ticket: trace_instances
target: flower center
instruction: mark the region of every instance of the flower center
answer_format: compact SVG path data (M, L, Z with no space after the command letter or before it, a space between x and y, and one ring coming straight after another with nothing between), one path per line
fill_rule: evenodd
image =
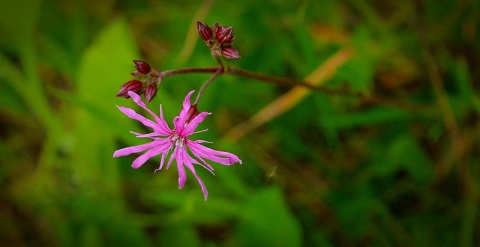
M174 133L171 135L171 139L174 143L176 147L184 147L186 139L186 137L184 136L178 135L178 134L174 129Z

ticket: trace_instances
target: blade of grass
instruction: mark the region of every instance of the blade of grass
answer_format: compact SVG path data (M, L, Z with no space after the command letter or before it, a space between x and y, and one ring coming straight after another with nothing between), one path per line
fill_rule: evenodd
M195 14L191 23L189 27L187 35L185 39L183 47L176 59L175 63L178 65L182 64L190 58L195 46L198 39L198 35L197 31L196 20L201 20L205 18L213 4L214 0L208 0L203 2L203 3Z

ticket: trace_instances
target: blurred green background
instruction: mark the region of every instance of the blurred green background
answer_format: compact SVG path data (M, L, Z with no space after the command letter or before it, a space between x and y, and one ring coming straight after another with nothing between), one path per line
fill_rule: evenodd
M151 0L65 1L16 0L2 2L0 16L0 245L7 246L404 246L478 246L480 242L479 192L480 178L480 68L480 2L475 0L361 1L155 1ZM145 142L136 138L127 131L146 132L144 128L118 111L116 105L134 107L130 100L114 97L122 84L131 79L132 59L146 60L157 70L216 66L208 50L196 33L195 20L235 27L235 46L243 57L230 65L262 73L301 79L322 66L333 56L344 49L351 51L344 63L328 70L332 75L323 85L382 96L377 101L313 92L298 101L289 101L294 106L276 118L267 118L266 123L234 140L226 134L236 126L244 123L271 102L289 92L291 88L230 76L220 76L205 92L198 110L213 112L198 129L210 129L193 137L212 141L209 147L234 153L243 160L243 165L225 166L214 164L216 176L201 168L196 169L210 190L209 199L205 202L200 188L190 173L184 189L178 191L176 167L154 173L159 161L158 156L135 171L130 165L136 155L112 159L113 150ZM156 112L161 102L168 122L181 110L181 102L188 91L199 88L209 75L192 74L167 77L149 107Z

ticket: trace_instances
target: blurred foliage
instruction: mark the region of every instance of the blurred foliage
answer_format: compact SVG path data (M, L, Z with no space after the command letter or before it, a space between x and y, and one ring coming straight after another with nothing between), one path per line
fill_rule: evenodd
M7 246L151 246L168 245L191 246L480 246L479 192L480 188L480 58L480 4L479 0L355 1L179 1L129 0L91 1L17 0L3 2L0 11L0 195L0 244ZM143 128L119 112L114 105L134 107L130 100L114 97L133 69L132 59L143 59L159 70L214 66L215 62L195 32L196 19L234 27L235 45L243 59L229 62L234 66L262 73L302 79L342 48L352 49L353 54L325 85L383 97L376 101L313 92L284 114L234 142L221 137L236 125L242 123L291 88L229 76L221 76L206 90L199 108L213 113L200 127L210 129L199 137L214 142L211 147L235 153L243 160L243 164L226 167L215 164L216 177L198 168L211 194L205 203L199 187L190 175L184 190L177 189L177 173L175 168L155 173L159 159L154 159L135 171L129 166L135 157L111 158L115 149L142 142L127 132ZM155 110L161 102L167 119L171 119L180 111L182 99L188 91L198 88L209 76L197 74L167 77L150 107Z

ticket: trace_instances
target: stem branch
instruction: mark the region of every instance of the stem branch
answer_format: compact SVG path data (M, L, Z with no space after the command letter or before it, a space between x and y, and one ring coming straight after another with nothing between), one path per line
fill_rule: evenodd
M196 99L194 103L194 105L198 105L198 103L204 91L211 83L217 77L222 73L224 72L223 67L219 67L215 73L211 75L209 79L202 85L198 92Z
M159 73L158 77L163 77L170 76L178 74L197 73L214 73L220 68L218 67L208 67L206 68L187 68L170 70L164 71Z
M195 68L184 68L159 72L158 77L159 80L164 77L178 74L197 73L212 73L211 77L203 84L198 93L195 104L197 104L201 96L208 85L221 74L228 74L245 78L253 79L261 82L274 83L272 84L291 86L299 86L327 94L334 95L341 95L359 98L367 102L374 103L378 103L416 110L420 110L422 107L410 102L394 100L373 94L366 95L360 92L353 92L345 88L331 88L323 86L313 85L307 81L287 78L262 74L234 67L226 66L225 67L221 62L220 65L215 67Z

